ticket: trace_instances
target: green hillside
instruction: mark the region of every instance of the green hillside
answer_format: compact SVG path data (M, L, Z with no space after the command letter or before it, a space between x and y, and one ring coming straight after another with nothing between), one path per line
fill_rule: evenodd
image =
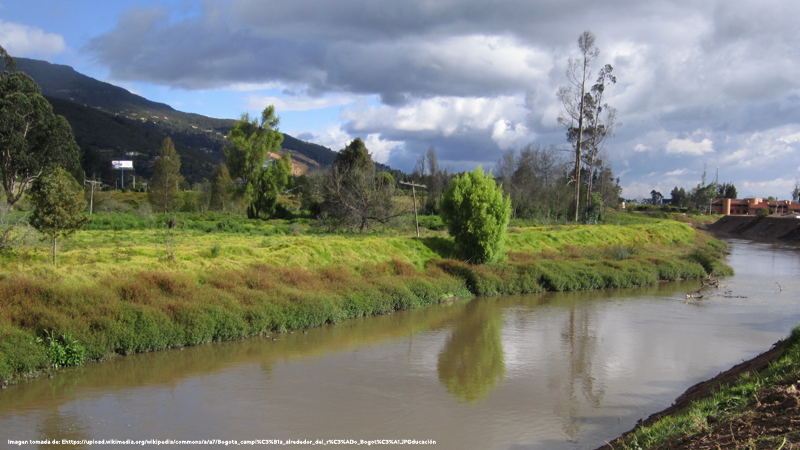
M232 119L220 119L178 111L166 104L154 102L114 85L94 79L75 71L72 67L24 58L16 58L18 71L27 73L40 85L43 94L54 103L56 99L61 100L58 106L60 113L67 118L80 136L79 144L86 152L91 144L100 148L122 148L126 151L141 151L131 147L152 148L140 143L138 139L150 139L150 135L171 137L175 142L193 150L178 149L182 157L198 161L192 161L193 168L187 171L186 177L206 177L206 163L224 161L223 149L226 143L225 137L236 121ZM306 142L285 134L283 148L308 165L329 166L335 158L336 152L322 146ZM127 124L124 138L113 138L123 124ZM106 116L88 113L81 108L97 112L105 112ZM133 138L134 134L142 134L142 138ZM109 125L115 132L104 130ZM68 106L66 102L73 102L75 107ZM98 120L98 124L91 124L94 119ZM72 123L74 119L81 123ZM184 164L190 163L185 159Z
M76 141L84 153L83 167L88 177L96 177L112 184L119 176L119 172L111 170L111 161L120 159L133 160L136 174L149 178L153 175L150 163L159 152L166 135L156 130L149 129L141 124L95 109L57 98L46 97L53 107L54 113L65 117L71 125ZM175 145L182 161L181 172L189 183L211 178L214 168L219 162L219 158L187 146L176 141Z

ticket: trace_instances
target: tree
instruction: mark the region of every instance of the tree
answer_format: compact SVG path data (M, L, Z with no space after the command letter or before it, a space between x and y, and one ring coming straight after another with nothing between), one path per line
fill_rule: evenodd
M561 194L569 187L569 169L556 146L545 147L536 143L531 143L522 148L516 156L514 150L504 153L496 165L496 181L502 184L505 194L510 196L512 208L512 218L548 220L558 215L565 203L569 203L569 199ZM608 194L613 188L613 180L609 181L611 170L604 168L596 174L597 182L603 187L602 191ZM610 205L616 204L616 197L606 203Z
M357 229L362 233L375 223L386 223L399 214L397 208L392 199L395 189L394 178L387 172L376 173L375 166L365 145L360 138L355 138L345 149L341 150L322 183L321 194L323 200L320 206L322 214L333 228L344 228Z
M663 199L663 194L660 192L655 190L651 190L651 204L654 205L661 204L661 203Z
M800 201L800 179L796 179L795 185L793 190L792 193L792 201L796 202Z
M284 153L279 159L273 160L262 169L253 184L254 186L251 203L248 207L248 217L253 218L258 218L263 214L267 217L272 217L275 215L278 202L278 194L283 193L291 179L291 159L289 153Z
M439 211L439 206L441 199L441 195L443 191L446 174L440 168L435 148L432 146L425 152L429 175L426 182L428 197L425 208L426 213L431 214L437 214Z
M509 197L504 197L502 186L497 186L491 171L485 175L480 165L475 171L458 176L453 181L442 197L440 214L449 232L454 238L457 251L462 258L473 263L486 263L500 260L503 256L505 236L511 212L511 202Z
M71 175L62 168L57 168L49 175L37 178L32 185L30 199L35 208L30 223L35 228L52 240L52 249L53 265L56 265L56 245L58 235L65 237L83 227L89 216L85 213L86 203L83 190Z
M163 141L160 154L155 162L155 167L148 194L150 203L159 210L163 210L164 214L178 206L181 200L180 190L179 187L184 178L180 174L180 158L176 151L172 139L168 137Z
M562 103L564 109L559 115L558 119L559 123L566 127L568 140L573 143L575 150L575 167L574 171L575 193L575 221L578 222L580 208L581 169L582 159L582 148L584 141L584 122L586 117L587 85L591 63L599 54L599 50L595 46L595 37L593 33L587 30L582 33L578 40L578 45L582 56L576 60L570 58L566 74L570 86L560 86L557 96Z
M708 207L715 197L717 192L717 186L713 183L703 186L701 182L696 188L693 188L691 194L689 194L689 203L698 209L710 208Z
M591 89L591 93L587 97L586 119L588 124L587 131L589 137L587 141L588 147L588 165L590 173L587 195L587 208L591 202L593 186L593 176L596 160L603 147L606 138L612 135L616 125L617 110L602 102L607 84L614 84L618 81L613 73L613 67L607 63L600 71L596 83Z
M260 121L256 119L251 120L249 114L245 113L228 134L229 146L224 150L227 157L227 163L232 179L240 178L243 182L237 190L237 194L245 199L248 204L247 210L250 217L258 217L262 211L261 207L264 203L267 187L261 183L265 181L263 172L267 169L264 166L270 151L278 151L283 140L283 135L277 128L280 122L280 118L276 116L274 106L270 105L263 110Z
M717 186L717 193L719 198L726 198L735 199L739 196L737 190L733 183L725 183Z
M16 63L14 58L10 56L2 46L0 46L0 58L2 58L4 66L1 70L5 71L7 67L11 72L16 72Z
M12 73L4 72L0 76L0 172L2 172L2 184L9 207L15 205L31 183L43 174L57 167L63 167L71 171L77 169L80 158L80 150L74 140L70 126L65 117L54 115L50 103L41 95L39 87L29 75L19 72Z
M218 168L213 175L211 187L211 196L209 204L209 209L213 211L226 211L229 205L233 187L232 181L227 166L223 163Z
M688 195L685 189L682 187L679 189L676 185L671 193L672 200L671 201L672 205L679 207L683 207L687 206Z

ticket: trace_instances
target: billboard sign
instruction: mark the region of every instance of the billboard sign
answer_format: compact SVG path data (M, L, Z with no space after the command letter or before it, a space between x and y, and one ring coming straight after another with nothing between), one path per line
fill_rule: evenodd
M112 169L119 170L132 170L133 168L133 161L127 160L120 160L116 161L112 161Z

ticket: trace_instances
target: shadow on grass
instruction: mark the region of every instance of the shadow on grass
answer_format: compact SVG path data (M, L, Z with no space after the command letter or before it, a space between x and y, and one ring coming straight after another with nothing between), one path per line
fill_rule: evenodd
M440 237L427 237L423 238L414 238L421 242L439 256L446 259L449 258L453 258L455 253L455 247L454 243L451 239Z

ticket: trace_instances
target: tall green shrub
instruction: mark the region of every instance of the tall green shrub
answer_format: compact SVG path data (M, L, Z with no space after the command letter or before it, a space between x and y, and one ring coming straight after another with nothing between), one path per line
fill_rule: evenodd
M458 255L471 263L484 263L498 261L504 256L504 243L511 210L509 197L504 198L502 187L496 184L491 171L486 175L480 166L472 172L457 176L442 197L440 214L449 232L454 238Z

